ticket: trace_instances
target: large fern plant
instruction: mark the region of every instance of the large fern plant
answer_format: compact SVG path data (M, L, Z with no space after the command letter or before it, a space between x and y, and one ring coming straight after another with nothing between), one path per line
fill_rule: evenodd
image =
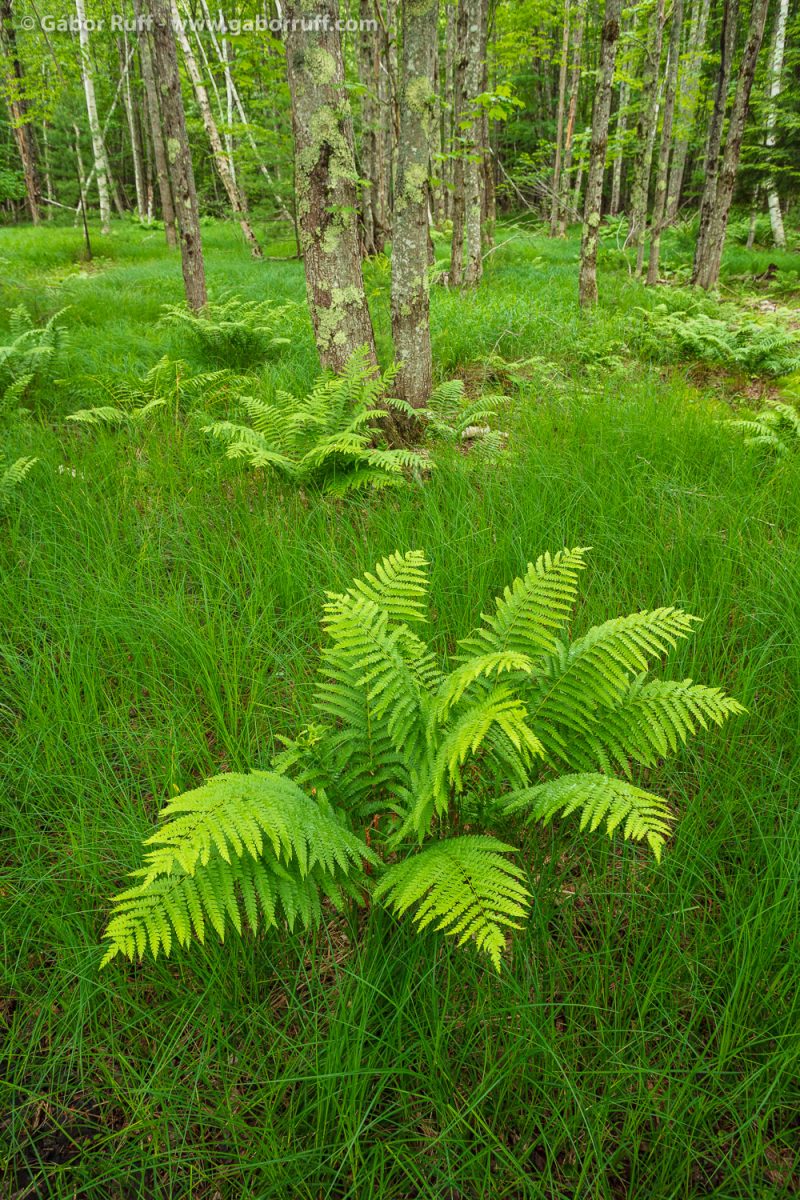
M366 350L354 352L341 375L322 375L308 394L297 396L279 389L271 399L242 395L237 402L236 420L214 420L203 426L203 431L225 446L226 456L283 476L300 485L310 484L335 494L402 483L407 469L420 469L425 465L420 455L403 448L385 448L375 445L377 426L393 408L407 413L409 407L388 396L395 370L380 373L368 360Z
M226 392L232 381L231 372L226 369L195 374L184 360L171 358L165 355L139 380L128 382L102 378L95 381L106 393L107 403L79 410L67 416L67 420L84 427L101 427L133 430L150 424L164 411L170 412L177 419L179 412L186 408L192 409L208 403L210 399Z
M58 322L64 310L57 312L42 326L38 328L24 304L9 311L9 329L10 339L0 347L0 420L14 415L22 404L27 394L35 382L41 382L51 373L60 352L64 349L67 335Z
M181 338L193 344L204 360L222 367L247 368L263 362L291 341L296 331L301 308L295 303L276 305L270 301L246 301L236 297L228 297L208 304L197 312L183 305L163 306L161 323L176 332Z
M649 668L691 632L697 619L672 606L614 618L573 639L567 632L586 551L577 548L543 556L507 588L448 662L426 643L428 564L420 551L391 555L342 594L329 594L323 616L324 639L316 701L318 721L288 741L269 772L219 776L168 804L132 887L115 898L104 961L166 952L213 928L222 939L228 926L315 925L327 900L337 907L348 896L371 899L464 942L473 940L498 969L506 937L525 920L531 900L524 870L499 832L576 813L582 826L646 843L658 860L675 818L668 801L634 783L635 771L677 751L692 733L744 710L716 687L649 677Z

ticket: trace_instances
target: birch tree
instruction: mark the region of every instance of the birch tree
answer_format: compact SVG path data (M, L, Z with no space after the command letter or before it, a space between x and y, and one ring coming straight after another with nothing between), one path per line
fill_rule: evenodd
M688 44L686 56L680 67L674 122L675 137L669 176L665 220L668 225L675 220L678 211L691 133L697 107L700 81L705 49L706 36L711 0L695 0L692 9Z
M652 157L658 110L658 88L664 13L664 0L655 0L649 20L642 72L642 85L640 113L637 125L636 152L631 190L630 231L630 242L636 250L636 275L640 275L643 267L648 198L652 164Z
M776 141L775 130L777 114L777 102L781 92L786 30L789 6L788 0L779 0L778 10L769 68L769 105L767 115L767 126L766 145L769 151L774 148ZM774 243L778 248L786 248L786 238L778 193L773 180L769 180L767 187L768 207Z
M75 0L80 51L81 69L94 162L94 167L97 183L102 233L106 234L110 233L110 200L107 159L98 115L94 83L94 70L90 52L89 34L85 10L84 0Z
M674 0L667 70L666 86L661 139L656 178L651 225L651 238L647 277L647 284L654 285L658 279L660 255L660 241L665 217L668 181L669 162L678 76L683 16L683 0Z
M146 111L150 129L154 163L167 245L171 247L177 246L176 218L161 113L161 105L155 81L151 44L142 0L134 0L134 9L137 19L139 52Z

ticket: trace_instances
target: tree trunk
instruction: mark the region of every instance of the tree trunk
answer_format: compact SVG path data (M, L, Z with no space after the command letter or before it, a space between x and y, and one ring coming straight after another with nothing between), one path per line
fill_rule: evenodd
M550 215L550 237L556 237L558 233L559 201L560 190L565 109L570 27L570 0L565 0L564 9L561 54L559 69L558 99L555 150Z
M89 35L85 12L84 0L75 0L76 8L81 59L81 68L86 104L88 121L92 144L94 161L94 168L97 180L102 232L107 235L110 231L110 202L107 160L98 116L94 86L93 66L89 48Z
M5 97L23 172L28 210L33 225L39 224L41 219L41 186L39 176L37 146L33 124L28 118L29 105L25 94L24 75L17 49L16 36L11 0L0 0L0 46L3 58L3 75L0 84Z
M625 152L625 138L627 126L629 91L629 84L625 78L620 83L619 102L617 114L616 137L617 150L613 163L611 196L609 210L610 216L615 216L619 213L621 197L622 171Z
M153 155L167 245L174 248L177 244L176 218L164 136L161 120L161 107L156 86L150 39L144 18L143 0L133 0L139 31L140 62L153 149Z
M704 165L705 182L700 208L699 228L694 257L693 278L697 277L701 263L705 257L709 229L715 209L722 135L727 104L727 96L736 42L736 29L738 17L738 0L724 0L720 38L720 64L716 79L713 106Z
M579 301L582 306L597 304L598 296L596 277L596 263L602 208L602 196L614 70L620 27L622 0L606 0L601 41L600 57L593 111L591 145L582 237L579 282Z
M393 227L391 298L392 329L396 359L400 365L396 386L398 395L414 407L424 407L430 395L432 384L432 363L429 317L428 238L429 167L436 120L436 92L434 82L435 53L438 24L438 0L417 0L403 7L403 31L400 109L401 119Z
M140 220L146 220L146 199L143 157L140 134L133 101L130 79L130 69L131 53L128 43L127 33L123 33L123 40L118 43L124 104L129 132L133 165L137 208Z
M176 2L172 0L171 7L173 21L195 97L211 147L215 165L232 210L239 221L241 229L254 257L261 258L263 254L246 214L245 205L235 179L230 170L230 159L224 148L211 108L206 88L180 17Z
M481 169L480 150L481 116L476 110L475 100L479 94L482 75L481 51L483 23L487 16L484 0L459 0L457 24L457 46L454 64L456 100L456 127L459 140L457 169L455 173L454 222L451 262L451 284L473 286L479 282L482 274L481 220ZM463 266L464 242L466 242L466 267Z
M680 71L674 125L676 134L670 171L665 221L668 225L675 220L678 211L694 117L696 112L708 20L711 0L695 0L692 16L687 55L688 60Z
M568 89L569 101L568 105L560 185L558 226L556 234L560 237L565 237L570 213L570 175L572 164L575 124L580 88L580 76L582 41L586 15L586 0L578 0L572 34L572 42L571 51L572 67Z
M719 277L729 214L735 188L741 148L747 117L751 92L766 22L769 0L753 0L748 37L743 54L737 87L729 124L725 150L716 190L715 201L708 225L704 244L698 247L693 282L707 290L716 286Z
M630 231L630 243L637 251L636 276L640 275L643 267L648 198L652 163L652 157L658 109L658 88L662 41L664 9L664 0L656 0L651 16L649 25L642 72L641 110L637 126L637 145L631 194Z
M202 309L207 302L206 282L199 223L199 214L192 163L186 128L174 32L172 28L169 0L147 0L153 24L154 65L159 83L159 96L180 245L185 294L188 306L194 310Z
M679 64L683 14L683 0L674 0L671 32L668 58L666 88L660 149L655 188L651 229L651 238L647 277L647 284L657 284L660 258L660 242L665 213L668 181L668 173Z
M366 345L371 361L377 364L372 327L364 290L358 232L355 158L352 119L344 82L344 67L337 23L339 15L338 0L317 0L315 11L320 21L303 21L303 0L295 0L287 6L286 54L295 144L295 187L309 307L322 366L341 372L354 350Z
M766 145L769 151L774 148L776 140L775 129L777 114L777 103L781 90L781 80L783 68L786 29L789 5L788 0L780 0L770 61L769 72L770 79L769 92L770 101L767 116L767 128ZM772 179L767 184L768 207L774 243L778 247L782 249L787 245L778 192Z

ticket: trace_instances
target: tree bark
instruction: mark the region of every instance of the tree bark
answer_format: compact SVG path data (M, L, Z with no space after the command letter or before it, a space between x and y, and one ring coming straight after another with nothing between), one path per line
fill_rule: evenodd
M134 9L138 23L140 62L152 143L155 168L167 245L171 247L177 246L176 218L164 136L161 119L161 107L156 86L150 38L144 19L143 0L134 0Z
M357 224L357 186L352 119L344 82L344 70L340 37L336 26L339 15L338 0L317 0L314 12L321 18L317 23L304 18L303 0L294 0L284 9L287 20L286 53L295 145L295 187L309 307L322 366L341 372L354 350L366 345L371 362L377 363L372 326L364 290Z
M239 222L244 236L254 257L262 259L263 253L248 219L244 202L235 178L230 169L230 158L223 145L211 108L206 88L183 25L176 3L172 0L171 11L175 28L181 47L188 74L192 84L196 101L211 147L215 165L232 210Z
M616 139L618 150L613 162L612 179L612 188L609 210L610 216L616 216L620 209L623 163L625 155L625 138L627 127L629 88L627 80L623 79L620 84L619 103L617 114Z
M186 128L174 32L172 28L169 0L148 0L153 26L154 65L159 83L159 97L164 129L166 149L179 236L185 295L188 306L194 310L202 309L207 302L205 272L199 222L199 213L192 162Z
M457 169L455 173L454 222L451 262L451 285L475 286L482 276L481 218L481 167L480 150L481 116L476 110L476 99L479 94L482 75L481 51L482 25L487 16L484 0L459 0L457 24L457 46L454 64L454 75L456 79L456 133L459 140ZM466 245L466 266L463 267L464 241Z
M693 278L698 275L701 262L705 254L709 229L715 209L722 135L727 104L727 95L735 49L738 14L738 0L723 0L723 10L720 37L720 64L716 79L713 106L705 158L704 170L705 182L700 208L700 219L694 259Z
M123 40L118 43L124 104L130 137L134 176L137 209L140 220L146 220L146 199L143 156L140 133L132 97L130 63L131 59L131 52L129 48L127 33L123 33Z
M5 97L23 172L28 210L33 225L39 224L41 219L41 186L38 165L37 144L33 125L28 116L29 106L25 91L24 73L18 53L11 0L0 0L0 47L3 53L3 70L2 87Z
M396 383L397 394L414 407L424 407L430 395L432 384L432 364L429 315L428 244L429 166L437 115L434 76L436 40L438 27L438 0L415 0L403 6L403 33L400 108L401 119L393 227L391 301L392 327L396 359L400 365Z
M667 193L669 161L678 76L683 15L683 0L674 0L668 60L665 98L660 149L655 188L651 226L651 237L647 279L649 285L657 284L660 258L660 241L664 222Z
M564 140L563 160L561 172L557 236L565 237L569 220L570 200L570 176L574 145L574 132L580 89L580 78L582 42L586 17L586 0L578 0L572 32L571 54L572 66L568 90L569 99Z
M716 286L719 277L729 214L735 188L741 148L749 107L750 97L766 22L769 0L753 0L747 43L744 49L736 92L730 119L723 160L717 184L714 203L706 230L706 236L703 244L698 243L693 283L707 290Z
M652 163L652 157L658 109L658 86L661 55L664 9L664 0L656 0L650 20L647 37L642 75L641 109L637 127L637 151L634 163L634 173L631 191L630 242L637 252L636 275L640 275L643 267L648 198Z
M780 0L770 61L769 74L770 78L766 144L768 150L773 150L776 140L775 130L777 115L777 102L780 95L784 56L786 29L789 5L788 0ZM786 245L786 238L778 193L773 180L769 179L767 186L768 207L774 243L777 247L783 249Z
M564 9L561 54L559 69L558 98L555 151L552 188L550 219L550 237L556 237L558 233L559 201L562 159L562 148L566 99L566 89L568 62L570 23L570 0L565 0Z
M597 304L596 263L602 207L602 196L614 70L620 27L622 0L606 0L601 41L600 57L593 111L591 145L582 237L579 279L579 301L582 307Z
M670 171L665 219L668 225L676 219L679 206L692 126L696 109L711 0L694 0L686 62L680 70L674 122L675 140Z
M91 138L98 191L102 232L107 235L110 231L110 201L107 160L98 116L94 86L93 66L89 48L89 34L86 20L84 0L75 0L77 17L81 60L81 68L90 134Z

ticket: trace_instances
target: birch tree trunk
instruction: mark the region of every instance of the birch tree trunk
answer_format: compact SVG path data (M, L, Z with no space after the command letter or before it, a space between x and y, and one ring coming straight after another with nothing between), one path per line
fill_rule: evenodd
M198 310L207 304L206 282L199 222L199 213L192 162L186 128L174 32L172 28L169 0L148 0L153 27L154 64L159 83L159 96L179 239L186 300L191 309Z
M351 112L344 84L344 70L338 25L339 11L337 0L317 0L315 12L322 20L303 22L303 0L294 0L284 9L287 19L286 52L295 144L295 190L309 306L322 366L340 372L355 349L366 345L372 363L377 363L372 326L364 290L357 224L357 180Z
M457 47L454 65L456 84L456 131L460 141L457 169L455 173L454 222L451 258L451 284L473 286L479 282L482 274L481 222L482 207L481 194L481 116L476 110L476 99L479 94L482 75L481 51L483 23L487 16L484 0L459 0L457 27ZM466 266L463 267L464 241L466 245Z
M664 0L656 0L649 23L642 74L641 110L637 126L637 143L631 192L630 241L637 253L636 270L637 278L641 273L643 267L648 198L652 164L653 145L658 111L658 86L661 55L664 9Z
M775 129L777 114L777 101L781 91L781 80L783 69L786 29L789 5L788 0L780 0L776 23L769 70L770 81L769 92L770 101L767 116L767 128L766 145L769 151L773 149L776 142ZM767 185L768 207L774 243L778 247L782 249L787 245L779 198L773 179Z
M145 11L142 6L143 0L133 0L139 31L138 40L142 78L153 149L153 156L165 231L166 244L170 247L177 247L176 218L164 136L161 119L161 107L155 77L149 32L144 19Z
M23 173L28 211L33 224L39 224L41 219L41 190L36 139L33 124L28 118L29 105L25 93L24 73L18 53L11 0L0 0L0 48L2 52L2 76L0 86L5 98Z
M123 92L123 99L131 144L136 198L136 205L140 220L145 220L147 216L147 207L141 139L132 97L130 63L132 55L128 42L127 33L123 33L123 38L118 44Z
M614 70L620 27L622 0L606 0L602 31L600 57L593 111L590 155L581 248L579 280L579 301L582 307L596 304L598 297L596 277L596 264L602 206L602 196Z
M432 384L432 363L429 318L428 245L429 166L437 115L434 75L438 17L438 0L417 0L404 6L400 107L401 119L393 227L391 299L392 329L396 358L400 365L396 383L398 395L416 408L424 406L430 395Z
M609 210L610 216L616 216L620 210L622 176L628 113L627 109L629 98L629 83L624 79L620 83L619 104L617 115L616 140L618 149L613 162L612 177L612 189Z
M578 0L574 17L571 51L572 68L568 88L569 100L567 114L560 185L557 237L565 237L569 218L570 202L570 176L574 146L574 132L580 88L581 51L586 14L586 0Z
M657 284L660 258L660 242L664 221L666 206L669 161L678 76L683 16L683 0L674 0L672 23L668 56L666 88L661 139L653 205L650 248L647 277L647 284L652 285Z
M769 0L753 0L748 36L742 59L736 93L730 119L723 160L716 189L715 199L703 245L698 244L693 283L707 290L717 285L719 277L729 214L735 187L741 148L747 117L751 92L766 22Z
M175 0L171 0L171 11L174 25L181 47L188 74L192 84L196 101L211 147L215 165L232 210L239 222L244 236L255 258L263 257L261 248L248 220L244 202L236 181L230 170L230 159L223 145L211 108L206 88L183 25Z
M89 46L89 34L86 20L84 0L75 0L77 17L81 62L81 68L90 134L93 148L94 166L97 182L102 232L107 235L110 231L110 203L107 160L97 111L93 67Z
M693 266L693 280L698 276L706 251L709 229L715 209L723 128L727 103L727 96L736 41L736 30L738 18L738 0L724 0L720 38L720 64L716 79L714 99L704 166L705 180L700 209L700 219Z
M711 0L694 0L686 62L680 70L674 122L675 140L670 171L665 219L668 225L675 220L679 207L691 131L696 111L708 20Z
M565 0L564 8L561 59L559 69L558 98L555 153L552 188L550 219L550 237L555 238L558 234L559 200L561 178L562 152L566 98L566 88L568 64L570 21L570 0Z

